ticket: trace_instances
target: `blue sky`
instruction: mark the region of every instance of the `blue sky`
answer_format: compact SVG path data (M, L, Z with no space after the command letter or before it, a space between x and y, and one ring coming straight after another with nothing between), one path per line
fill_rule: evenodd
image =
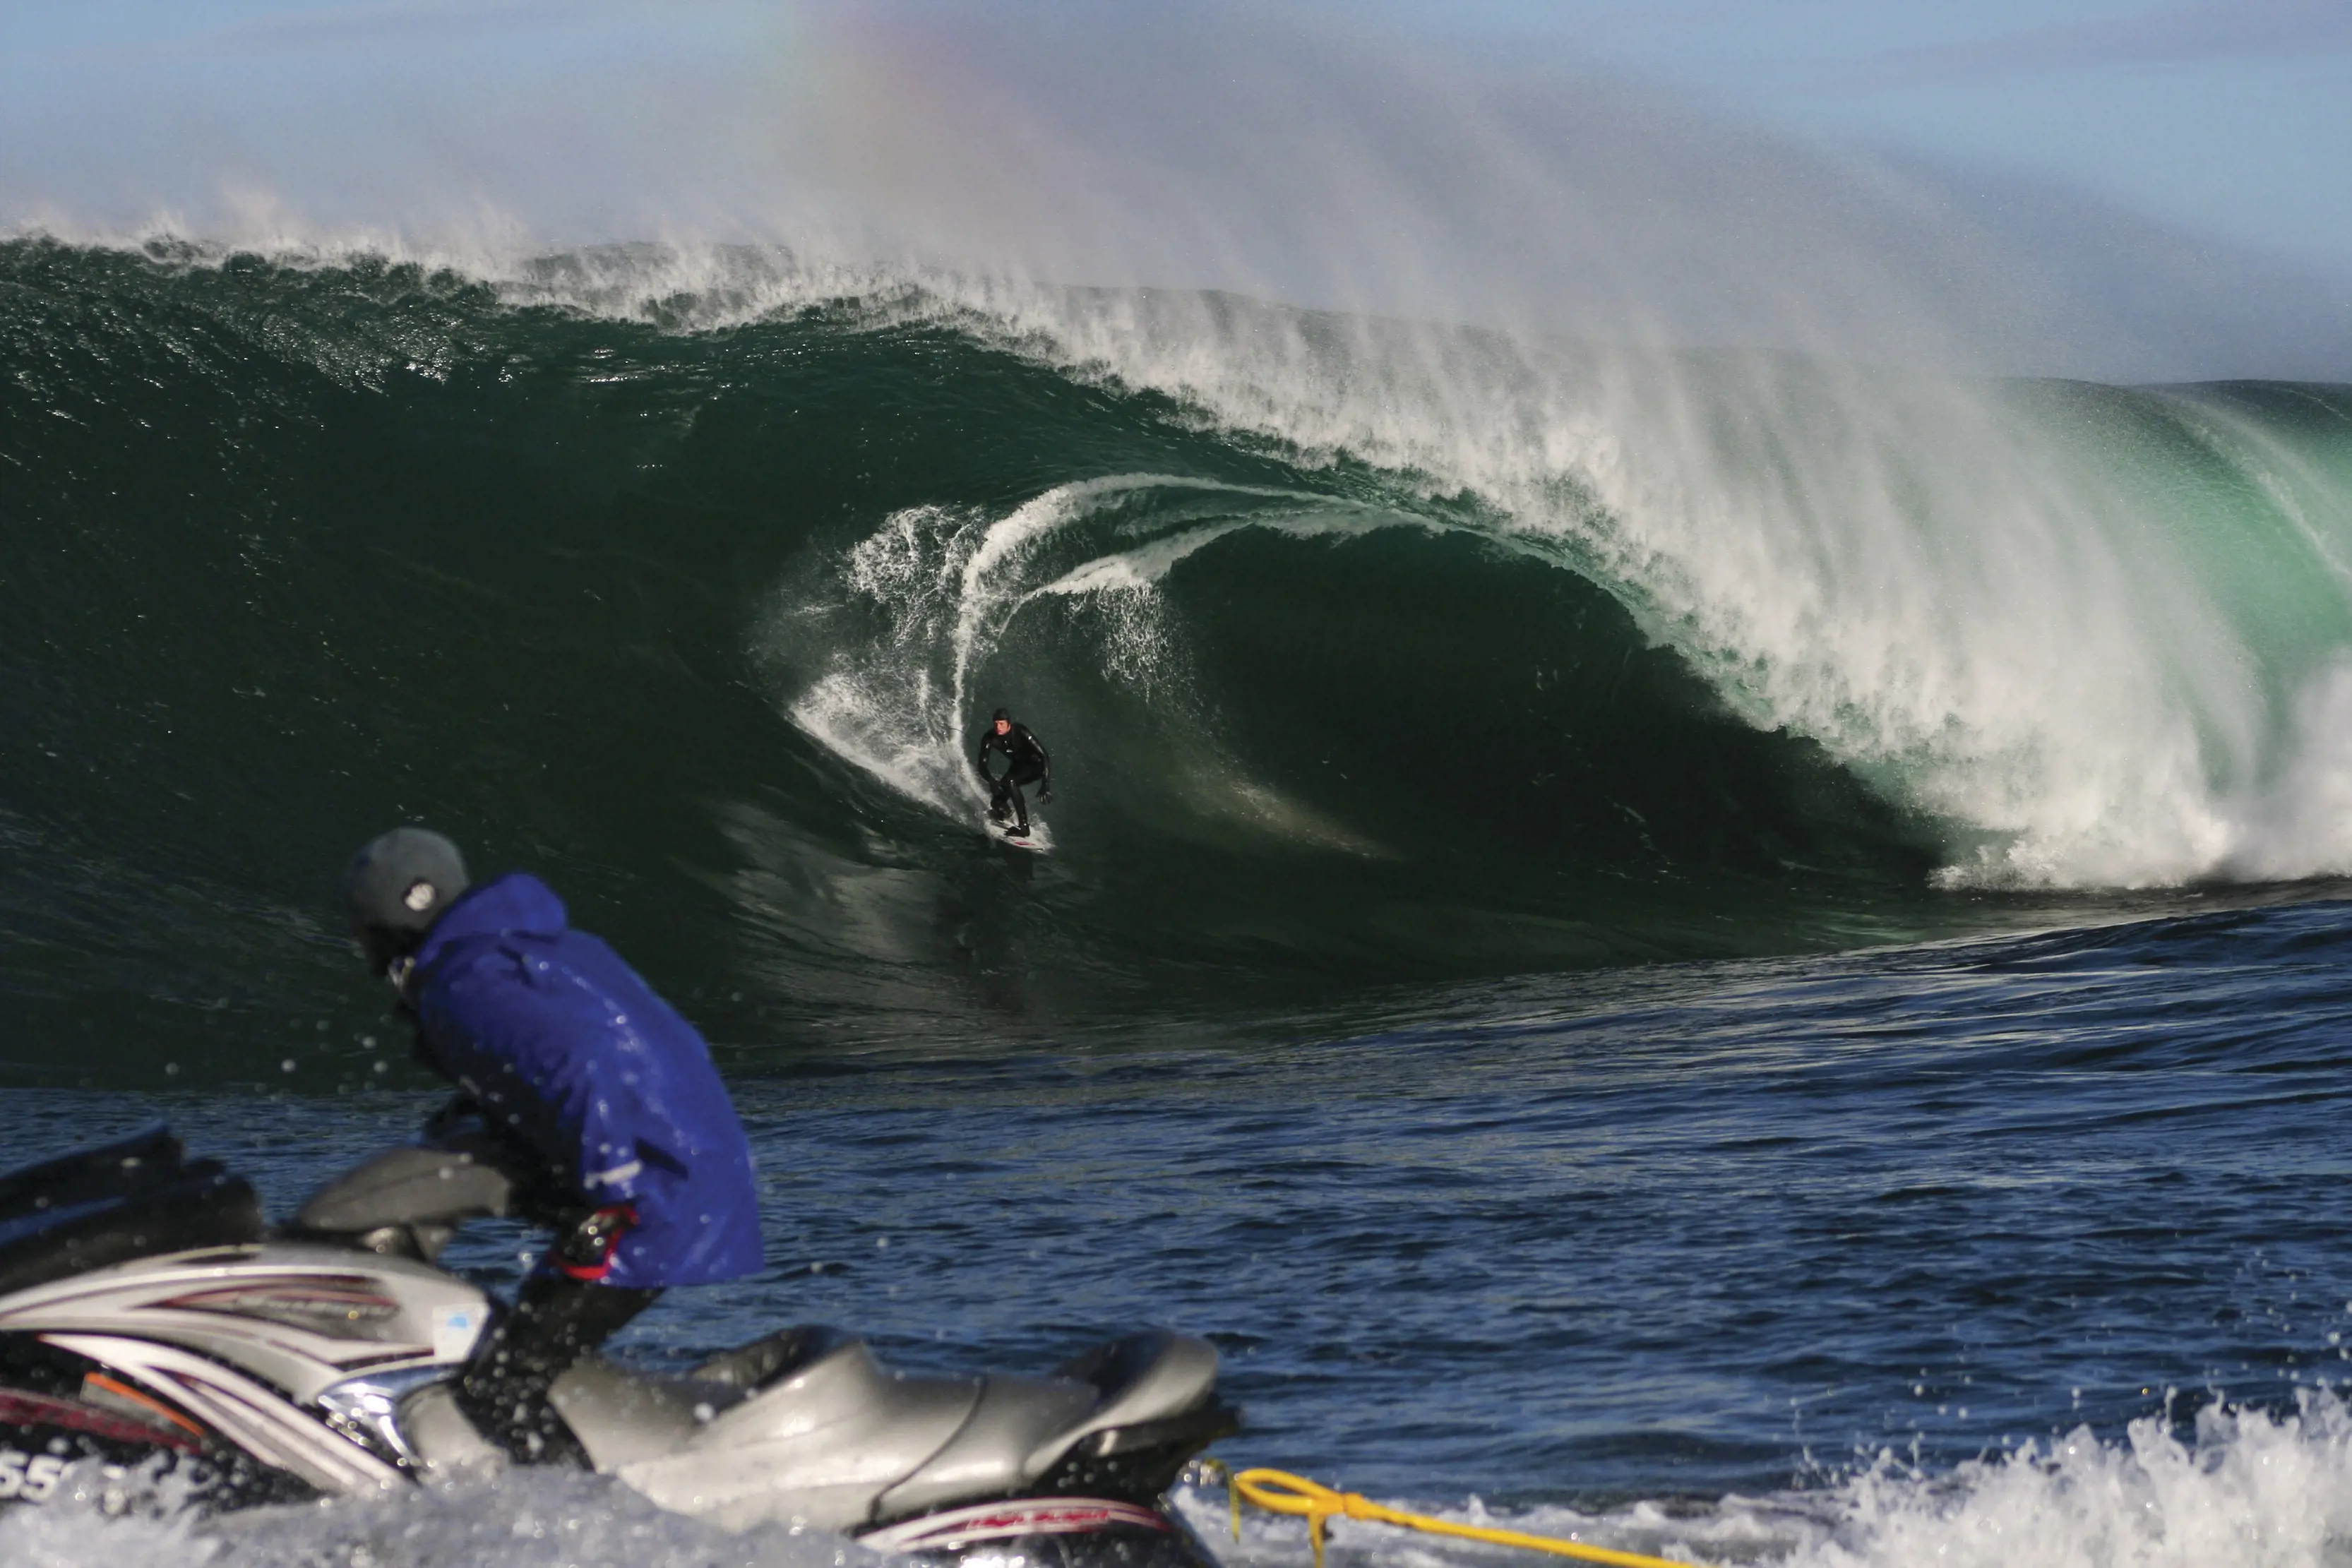
M2165 5L2120 0L1748 0L1744 2L1590 0L1378 0L1395 25L1432 37L1565 50L1634 76L1674 85L1711 108L1821 139L2076 185L2168 221L2337 267L2352 260L2352 0L2209 0Z
M1356 0L1355 17L1454 50L1578 63L1668 86L1712 110L1814 139L2075 185L2172 224L2335 268L2352 264L2352 0L2068 0L2035 5L2012 0ZM18 187L41 183L44 160L79 178L132 178L159 148L249 129L270 112L315 115L364 101L427 103L454 81L554 84L659 61L675 72L723 68L756 43L782 8L728 0L673 0L659 5L594 0L373 0L330 5L312 0L5 0L0 26L0 122L20 151L0 175Z

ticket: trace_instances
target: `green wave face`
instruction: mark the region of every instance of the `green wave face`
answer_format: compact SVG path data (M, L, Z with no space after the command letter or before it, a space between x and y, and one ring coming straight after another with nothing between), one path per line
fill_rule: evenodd
M1238 302L772 287L771 263L737 257L731 287L663 294L626 256L563 258L491 282L367 261L308 266L16 243L0 247L0 983L32 1046L0 1051L30 1077L248 1072L257 1026L361 1071L374 1008L336 924L334 875L358 841L404 819L451 831L485 870L528 865L726 1039L772 1040L818 1025L902 1033L1216 1010L1418 979L1848 945L2037 917L2108 887L2347 871L2330 718L2352 695L2352 393L2274 384L2146 392L2071 385L1941 387L1723 357L1645 365L1255 310ZM1057 759L1047 858L990 843L966 758L980 716L1002 703L1038 729Z

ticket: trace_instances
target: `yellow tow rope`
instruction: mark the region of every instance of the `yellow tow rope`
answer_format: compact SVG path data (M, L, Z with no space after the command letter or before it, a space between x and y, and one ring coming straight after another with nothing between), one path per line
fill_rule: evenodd
M1241 1505L1244 1499L1267 1511L1307 1519L1316 1568L1324 1568L1327 1521L1338 1516L1381 1522L1427 1532L1531 1550L1625 1568L1691 1568L1675 1561L1594 1546L1570 1540L1456 1523L1386 1507L1356 1493L1343 1493L1288 1472L1268 1469L1252 1469L1236 1473L1214 1459L1206 1462L1210 1473L1223 1475L1228 1490L1235 1542L1241 1540Z

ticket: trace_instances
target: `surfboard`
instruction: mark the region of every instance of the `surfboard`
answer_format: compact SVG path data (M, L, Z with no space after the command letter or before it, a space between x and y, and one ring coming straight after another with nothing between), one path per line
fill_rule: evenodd
M1037 853L1050 852L1052 845L1050 834L1042 821L1033 816L1027 835L1016 835L1010 826L990 821L987 825L988 831L1000 841L1010 847Z

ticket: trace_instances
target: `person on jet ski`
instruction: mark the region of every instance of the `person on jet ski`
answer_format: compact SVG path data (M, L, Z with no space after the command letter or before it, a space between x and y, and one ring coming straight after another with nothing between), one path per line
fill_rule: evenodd
M520 872L472 887L457 846L436 832L406 826L373 840L351 862L342 883L352 931L374 972L391 979L415 1027L418 1060L458 1087L463 1097L442 1113L477 1112L541 1189L522 1206L556 1228L556 1239L521 1284L513 1308L480 1343L463 1375L457 1402L483 1434L523 1460L585 1463L577 1440L548 1402L548 1389L565 1369L645 1309L665 1288L740 1279L763 1265L751 1153L703 1038L598 938L569 926L564 905L544 883Z
M998 708L975 753L976 767L992 791L991 820L1002 825L1011 820L1013 835L1025 838L1031 828L1021 785L1040 784L1040 803L1052 804L1051 758L1030 728L1013 720L1006 708ZM990 758L992 750L1005 753L1009 764L1002 777L992 773Z

